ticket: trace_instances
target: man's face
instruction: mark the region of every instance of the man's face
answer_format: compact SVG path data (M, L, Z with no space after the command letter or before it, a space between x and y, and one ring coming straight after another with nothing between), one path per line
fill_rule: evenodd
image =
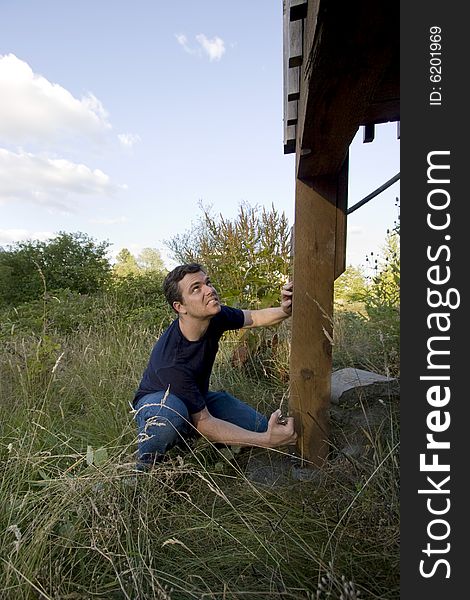
M179 314L186 314L192 317L199 318L204 318L211 317L219 313L221 309L220 302L216 291L206 273L199 271L199 272L186 274L179 283L179 287L182 297L182 302L175 302L173 306Z

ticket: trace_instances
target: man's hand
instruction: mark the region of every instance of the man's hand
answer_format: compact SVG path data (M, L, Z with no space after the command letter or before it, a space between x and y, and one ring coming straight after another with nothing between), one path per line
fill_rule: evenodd
M268 421L268 428L266 433L267 437L267 446L271 448L286 445L294 445L297 439L297 434L294 429L294 421L293 417L289 417L285 418L286 421L284 425L278 421L281 416L281 411L278 409L273 412Z
M281 308L289 317L292 313L292 309L293 287L293 282L291 281L284 285L281 291Z

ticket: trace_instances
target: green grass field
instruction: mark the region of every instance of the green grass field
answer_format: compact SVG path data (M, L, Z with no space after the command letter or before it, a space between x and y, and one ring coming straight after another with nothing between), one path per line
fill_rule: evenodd
M91 599L163 600L210 599L224 600L275 599L336 600L399 599L399 437L396 413L388 415L380 434L370 437L370 452L359 459L338 456L332 447L332 460L315 479L289 478L278 485L261 484L247 477L247 466L254 455L268 463L278 457L278 451L253 449L231 454L200 438L192 447L171 450L169 460L150 473L134 475L136 433L129 403L159 331L114 319L99 326L84 327L66 335L3 335L0 359L1 386L0 423L0 596L1 600L46 599L68 600ZM285 335L274 356L261 356L245 367L234 369L229 362L234 340L224 341L213 376L213 389L224 388L269 414L287 395L288 339ZM357 318L339 315L335 353L335 366L357 365L356 357L361 356L361 366L396 375L397 351L370 328L366 333Z

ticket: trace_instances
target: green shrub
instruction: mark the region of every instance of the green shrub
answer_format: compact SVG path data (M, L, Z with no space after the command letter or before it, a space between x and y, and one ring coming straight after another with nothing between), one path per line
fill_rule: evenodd
M206 268L223 302L242 308L260 308L270 306L279 302L281 285L287 281L290 268L290 229L285 215L277 212L273 206L270 210L241 205L235 219L231 220L220 215L214 217L208 209L202 207L203 215L191 230L182 235L176 236L166 244L178 262L198 262Z
M68 289L83 294L94 293L104 288L110 277L111 267L106 255L109 246L109 242L97 242L86 234L60 232L57 236L45 242L37 240L17 243L8 249L0 248L0 306L13 306L23 302L40 298L46 290Z

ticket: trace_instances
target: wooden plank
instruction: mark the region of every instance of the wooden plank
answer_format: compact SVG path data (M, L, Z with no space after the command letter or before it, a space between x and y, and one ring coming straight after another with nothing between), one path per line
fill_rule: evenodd
M289 67L289 52L302 52L301 46L302 42L300 35L300 50L299 47L299 41L294 34L293 47L291 45L291 26L289 16L289 0L283 0L283 69L284 87L283 91L284 115L284 154L295 153L296 149L296 126L298 118L298 101L300 94L300 70L299 66ZM294 31L299 30L299 23L292 26ZM300 34L302 29L300 22Z
M303 54L303 23L302 19L297 21L289 22L289 54L288 67L298 67L302 64Z
M286 121L284 121L284 154L295 153L296 151L296 125L292 125L288 126Z
M289 124L289 99L288 95L289 87L289 69L288 64L289 42L289 0L283 0L283 81L283 140L284 154L294 153L296 146L296 129L294 124Z
M375 137L375 125L370 123L365 125L364 124L363 133L363 143L369 143L373 141Z
M298 100L300 96L300 67L295 67L291 68L288 68L287 75L287 97L288 101Z
M305 18L307 14L308 0L290 0L290 9L289 13L291 22L293 21Z
M354 3L343 3L340 10L316 10L318 3L313 0L308 5L307 17L304 21L304 54L301 72L301 88L297 129L298 148L311 150L310 155L302 157L298 154L296 164L296 175L301 179L339 172L348 148L361 124L399 119L399 87L398 83L399 45L399 5L395 3L384 4L373 0L360 0Z
M302 457L320 467L327 457L328 449L330 390L331 386L333 293L335 262L335 242L337 215L336 200L338 182L336 177L316 179L313 184L297 180L294 229L295 249L293 266L294 294L291 337L289 413L294 416L298 435L298 452Z
M392 100L379 103L370 103L365 110L363 118L360 120L359 125L365 125L366 123L373 122L377 124L393 121L396 121L400 119L400 115L399 100Z
M290 101L292 102L288 102L287 123L288 126L297 124L298 110L298 101Z
M335 271L334 276L336 280L346 269L347 224L348 192L349 154L348 153L338 176L338 184L336 198L336 224L335 247Z

